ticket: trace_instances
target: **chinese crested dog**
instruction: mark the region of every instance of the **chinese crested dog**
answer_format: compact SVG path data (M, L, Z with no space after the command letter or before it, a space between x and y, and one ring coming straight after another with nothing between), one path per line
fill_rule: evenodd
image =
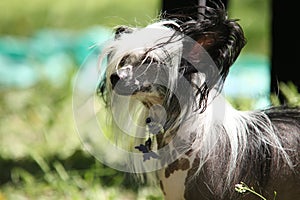
M122 26L116 29L114 39L108 43L102 54L101 69L105 69L101 75L97 93L103 97L108 109L114 116L111 122L113 130L121 146L127 146L133 154L140 155L142 159L129 160L127 165L133 165L134 170L137 174L154 171L157 175L157 182L160 186L165 199L171 200L228 199L261 199L242 188L247 185L268 199L273 199L276 191L278 200L294 200L300 198L300 112L297 108L277 107L272 107L268 109L251 111L239 111L233 108L225 99L222 94L222 87L230 68L240 53L246 42L242 29L237 20L229 19L222 4L217 3L210 7L203 7L205 13L197 20L184 16L161 18L155 22L143 28L133 28ZM246 193L240 195L236 190Z

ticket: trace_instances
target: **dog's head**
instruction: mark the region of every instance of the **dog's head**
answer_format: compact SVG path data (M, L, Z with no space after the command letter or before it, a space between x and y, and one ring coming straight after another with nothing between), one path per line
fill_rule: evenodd
M120 95L132 96L142 101L145 105L158 104L163 104L170 101L174 92L180 88L181 94L185 96L193 96L197 102L198 107L205 107L204 103L210 90L214 88L220 91L231 66L238 56L245 44L245 40L243 32L237 21L228 19L224 6L216 3L214 8L210 7L205 7L205 12L199 20L195 20L191 19L187 16L180 16L180 18L163 18L158 21L143 28L133 28L122 26L116 29L114 39L107 47L104 54L106 55L106 68L105 73L99 87L99 93L105 96L109 96L112 90ZM188 88L193 88L191 92Z

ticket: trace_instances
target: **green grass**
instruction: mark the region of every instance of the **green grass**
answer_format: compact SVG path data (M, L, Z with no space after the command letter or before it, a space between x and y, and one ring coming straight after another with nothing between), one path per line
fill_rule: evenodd
M157 200L161 199L161 193L158 187L151 187L146 184L140 184L127 174L110 168L104 165L83 149L73 121L72 104L72 84L73 70L68 75L70 78L60 86L54 86L46 81L42 81L31 88L25 89L13 89L1 90L0 95L0 191L0 198L12 200L24 199L58 199L117 200L122 199L135 200L142 199Z
M261 1L257 0L229 0L229 16L232 18L239 19L239 22L243 29L247 40L247 43L245 47L242 52L245 53L255 53L263 55L269 57L270 55L271 21L271 14L272 10L271 9L270 0L265 0Z
M91 179L91 177L97 177L93 173L98 173L93 169L87 170L84 177L77 171L65 171L62 165L56 162L56 171L45 173L44 177L38 178L34 177L29 173L21 169L14 169L12 173L13 181L1 187L0 192L0 200L2 195L4 199L10 199L14 200L23 199L39 199L52 200L56 199L85 200L136 200L160 200L160 194L158 189L148 187L144 187L137 191L133 191L116 185L112 186L103 186L98 179Z
M0 34L27 35L33 34L36 30L46 28L72 29L76 30L85 28L96 25L101 25L111 27L121 24L135 24L144 25L153 19L158 14L159 0L142 1L136 0L127 0L126 2L122 0L89 0L83 1L61 0L54 0L50 1L44 0L29 0L25 2L17 0L2 0L0 3L1 10L0 17Z

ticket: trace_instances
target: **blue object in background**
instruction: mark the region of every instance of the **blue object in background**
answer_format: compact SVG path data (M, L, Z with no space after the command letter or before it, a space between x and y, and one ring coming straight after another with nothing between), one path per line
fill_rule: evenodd
M242 97L252 99L256 102L254 106L256 108L262 108L266 107L270 105L270 81L271 77L270 72L270 64L267 58L260 55L247 54L245 55L240 55L236 61L230 69L230 71L224 85L224 90L225 96L236 98Z
M74 66L78 68L84 65L91 67L90 65L96 63L94 59L98 59L97 55L101 50L101 45L111 38L112 31L103 27L96 26L80 32L75 32L59 30L42 30L38 32L30 38L16 38L7 36L0 38L0 88L27 88L32 86L41 80L46 79L51 83L56 84L64 83L66 75ZM254 99L256 103L254 107L259 108L265 107L269 105L270 85L270 67L268 59L259 55L244 54L240 56L231 68L228 76L225 82L224 89L225 96L232 97L241 97ZM97 48L92 47L97 44Z
M66 75L72 68L81 66L85 59L93 49L92 45L100 45L111 37L111 30L103 27L91 27L91 28L81 32L76 32L57 30L43 30L39 31L30 38L19 38L8 36L0 37L0 88L26 88L32 86L40 80L46 79L54 84L59 84L64 81Z

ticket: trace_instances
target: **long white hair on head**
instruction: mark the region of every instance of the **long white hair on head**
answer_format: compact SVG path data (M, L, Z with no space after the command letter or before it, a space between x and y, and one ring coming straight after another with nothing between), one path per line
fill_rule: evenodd
M176 87L176 80L174 80L174 77L178 77L178 68L180 64L182 51L182 37L179 32L165 26L171 24L180 27L173 21L164 20L153 24L147 26L147 27L139 29L138 28L132 29L132 33L128 34L120 34L117 39L115 39L107 43L107 45L102 54L100 58L100 63L107 59L105 66L101 65L100 70L106 72L106 78L110 76L113 73L117 71L123 58L129 56L135 57L140 59L142 65L143 63L142 61L148 59L146 58L154 59L158 62L158 66L164 65L164 70L168 70L167 74L168 78L168 84L167 88L172 92ZM111 90L111 86L108 80L108 83L107 87Z
M122 34L116 39L109 42L103 51L100 60L101 64L99 68L102 72L100 75L101 78L100 89L101 90L101 84L104 91L100 91L104 97L108 111L107 118L107 123L110 127L110 131L114 137L116 144L130 151L135 151L134 146L138 144L144 143L145 139L149 136L145 131L145 120L149 115L151 111L138 100L131 96L120 96L113 91L110 81L110 75L116 72L120 66L124 57L129 57L131 56L137 59L140 59L141 63L148 58L157 62L156 65L161 71L161 76L166 75L167 78L159 80L155 80L166 88L168 93L164 97L160 96L161 100L158 104L164 101L169 102L169 101L174 90L176 90L177 85L178 69L180 65L182 50L181 35L176 36L176 31L165 26L167 24L172 24L177 27L177 24L172 21L161 21L150 25L142 29L133 29L131 34ZM141 163L136 163L133 167L142 168ZM135 171L142 171L140 169L132 170ZM149 63L149 67L151 67L151 63Z

